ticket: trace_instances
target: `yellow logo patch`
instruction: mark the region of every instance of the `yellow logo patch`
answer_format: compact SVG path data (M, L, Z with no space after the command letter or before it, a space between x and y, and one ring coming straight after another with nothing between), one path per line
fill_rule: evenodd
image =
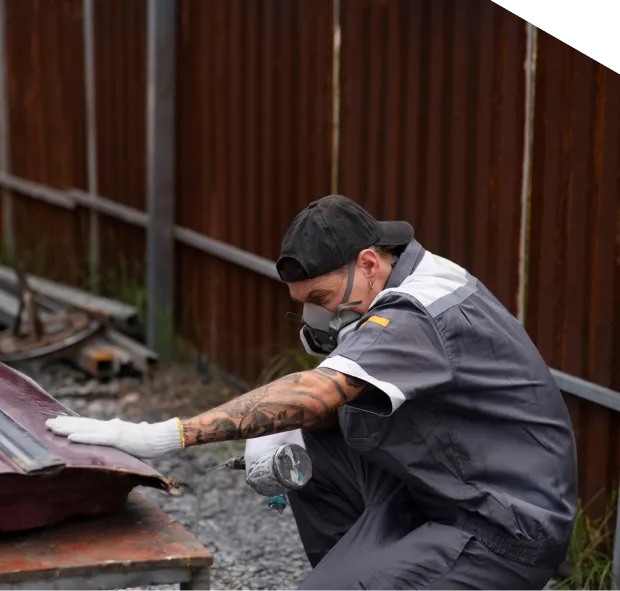
M375 315L373 315L360 326L360 328L362 327L369 322L375 323L385 328L390 322L390 320L386 318Z

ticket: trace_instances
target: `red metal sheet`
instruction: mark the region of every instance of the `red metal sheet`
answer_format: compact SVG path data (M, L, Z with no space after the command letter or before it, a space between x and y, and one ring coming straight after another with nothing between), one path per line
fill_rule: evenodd
M48 525L75 515L95 515L112 511L122 505L129 491L140 483L174 492L177 486L143 462L117 449L109 447L72 444L64 437L55 435L45 427L46 419L62 414L74 414L22 374L0 363L0 411L28 434L47 451L62 462L61 466L39 473L28 473L16 462L14 454L0 455L0 532ZM25 435L21 438L25 443L29 436Z

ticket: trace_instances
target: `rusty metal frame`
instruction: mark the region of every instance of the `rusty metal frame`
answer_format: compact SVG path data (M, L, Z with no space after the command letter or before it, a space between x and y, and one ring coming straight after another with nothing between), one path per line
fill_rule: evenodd
M180 589L210 589L210 570L213 560L212 554L189 532L137 492L132 491L123 509L115 514L86 521L67 521L54 528L46 528L38 533L22 532L3 541L3 563L0 569L0 589L109 589L180 583ZM50 552L40 557L41 548L51 547ZM24 554L30 558L25 567L21 561ZM74 556L77 551L79 559Z

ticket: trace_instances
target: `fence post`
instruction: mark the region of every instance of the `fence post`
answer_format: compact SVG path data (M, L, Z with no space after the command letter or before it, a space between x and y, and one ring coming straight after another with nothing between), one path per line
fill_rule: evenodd
M526 54L524 66L525 82L525 109L521 201L521 215L518 280L517 309L517 318L523 325L525 321L527 298L526 288L528 273L530 194L533 140L534 128L534 118L536 79L537 33L536 27L530 23L525 23L526 29Z
M176 0L148 0L147 27L147 134L146 157L148 226L147 231L147 282L148 304L147 332L148 344L164 355L171 352L173 338L174 254L174 240L173 236L174 218L175 162L175 84Z
M92 195L98 195L98 177L96 103L95 62L94 53L95 49L94 30L94 0L83 0L83 26L85 94L86 114L87 182L87 192ZM89 288L98 294L100 286L100 249L99 226L99 214L94 208L89 211Z
M0 0L0 172L8 173L10 166L9 116L6 74L6 0ZM1 192L2 200L2 225L4 253L12 262L15 252L13 198L10 192L4 188Z

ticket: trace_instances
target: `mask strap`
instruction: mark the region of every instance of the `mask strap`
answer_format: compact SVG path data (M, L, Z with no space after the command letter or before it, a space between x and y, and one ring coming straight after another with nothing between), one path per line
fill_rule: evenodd
M356 260L350 262L349 266L347 282L345 293L342 300L341 304L347 304L350 295L353 287L355 270L355 266Z

